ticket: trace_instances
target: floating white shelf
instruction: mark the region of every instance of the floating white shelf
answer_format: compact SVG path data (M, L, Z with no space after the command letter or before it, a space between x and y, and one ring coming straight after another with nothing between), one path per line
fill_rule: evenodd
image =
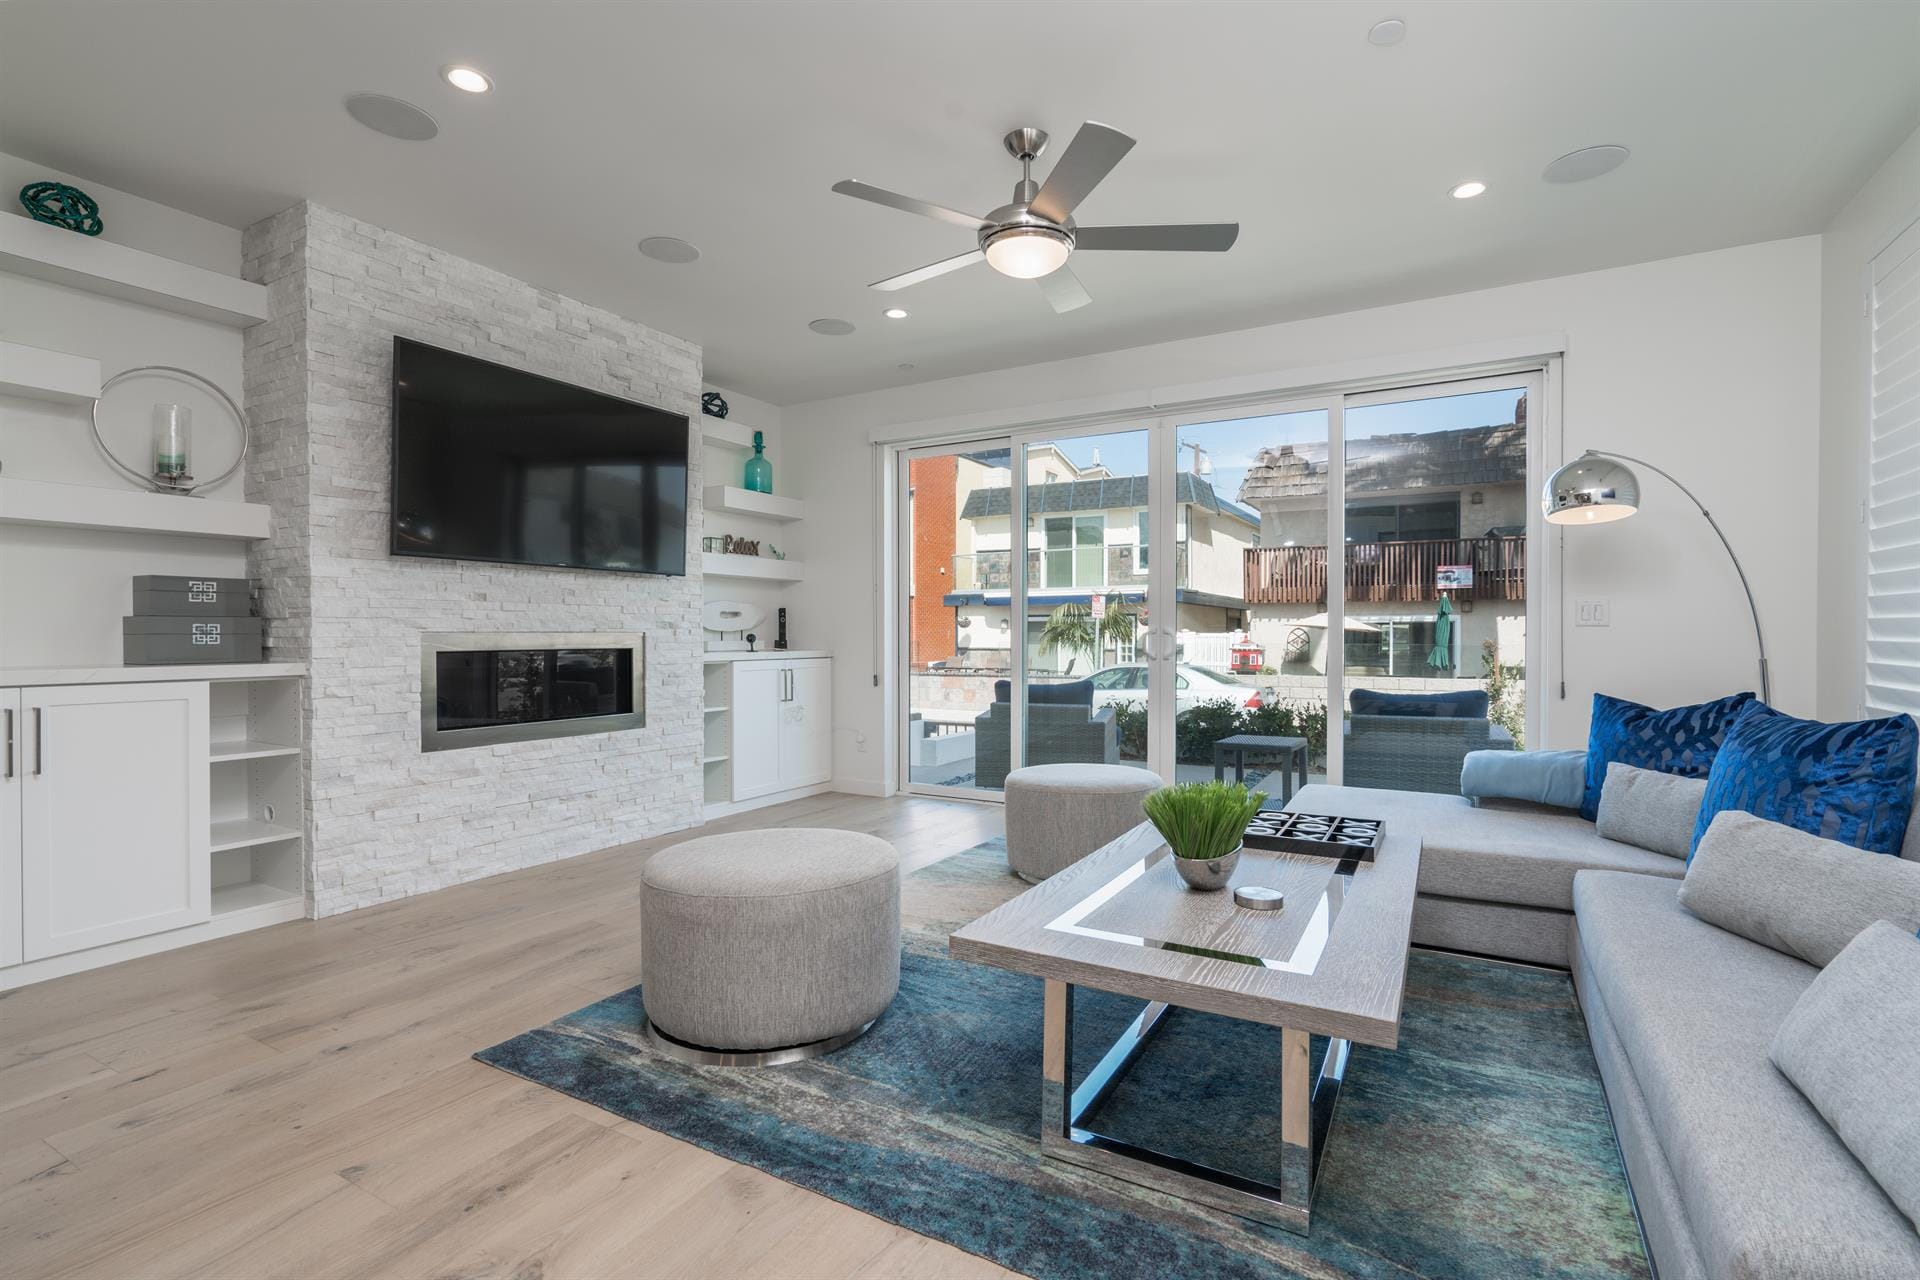
M729 755L725 754L703 756L701 763L704 765L709 765L723 763L729 760Z
M711 706L703 708L704 714L713 714L724 713L728 711L730 707L723 705L718 706Z
M210 761L214 763L286 756L296 756L301 754L301 748L248 740L244 741L216 742L210 745Z
M702 554L702 573L707 578L731 578L779 582L799 582L804 576L804 565L799 561L709 552Z
M90 358L0 341L0 393L66 404L87 404L99 396L102 377L99 361Z
M265 286L20 216L0 215L0 269L243 329L268 318L268 291Z
M0 523L109 529L196 537L264 539L271 533L271 510L266 505L0 477Z
M734 421L716 418L703 414L700 419L703 442L708 445L751 451L754 428Z
M798 499L762 493L728 485L713 485L705 488L705 509L783 522L798 521L806 517L806 504Z
M216 918L238 911L248 911L264 908L303 907L303 895L268 883L255 881L217 887L212 890L212 913ZM301 913L297 908L289 918L297 918Z
M303 833L299 830L248 818L241 818L211 823L210 831L210 852L214 853L284 840L301 839Z

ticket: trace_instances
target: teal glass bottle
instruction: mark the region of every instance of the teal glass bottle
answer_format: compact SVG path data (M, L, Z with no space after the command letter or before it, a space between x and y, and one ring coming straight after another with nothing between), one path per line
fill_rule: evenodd
M773 493L773 470L771 464L764 456L764 439L762 431L755 431L753 438L754 455L745 462L743 486L749 491L769 494Z

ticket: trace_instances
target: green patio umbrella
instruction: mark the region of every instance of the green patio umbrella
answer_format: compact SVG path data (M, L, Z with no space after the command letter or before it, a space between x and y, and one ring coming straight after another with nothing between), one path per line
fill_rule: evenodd
M1451 635L1453 611L1449 596L1441 594L1434 624L1434 643L1427 656L1428 665L1437 670L1452 670L1452 656Z

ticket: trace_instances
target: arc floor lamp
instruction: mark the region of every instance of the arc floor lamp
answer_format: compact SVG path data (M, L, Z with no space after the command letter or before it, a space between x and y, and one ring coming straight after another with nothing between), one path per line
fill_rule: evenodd
M1746 575L1727 537L1703 503L1673 475L1649 461L1615 453L1591 449L1554 471L1547 481L1541 504L1547 522L1563 526L1614 522L1635 515L1641 502L1639 480L1627 463L1643 466L1666 478L1696 506L1724 547L1738 575L1752 618L1758 651L1760 699L1771 702L1768 663L1757 607Z

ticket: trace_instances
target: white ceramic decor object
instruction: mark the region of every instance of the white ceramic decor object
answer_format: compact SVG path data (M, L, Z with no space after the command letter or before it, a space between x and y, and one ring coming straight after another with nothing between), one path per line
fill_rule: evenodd
M707 633L706 650L716 652L746 651L749 647L744 634L757 629L767 615L763 607L743 602L722 600L705 602L702 611L702 624Z

